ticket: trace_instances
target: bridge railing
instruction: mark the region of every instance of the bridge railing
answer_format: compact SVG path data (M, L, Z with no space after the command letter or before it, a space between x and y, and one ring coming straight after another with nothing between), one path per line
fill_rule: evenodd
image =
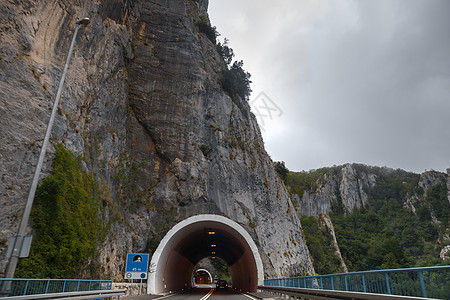
M0 278L0 297L24 296L29 295L72 292L91 291L98 290L111 290L112 284L112 280L92 280L70 279L32 279Z
M450 299L450 266L441 266L437 267L432 267L397 269L369 271L346 273L312 276L272 279L264 280L264 286L305 288L312 289L335 290L382 294L418 297L428 297L440 299Z

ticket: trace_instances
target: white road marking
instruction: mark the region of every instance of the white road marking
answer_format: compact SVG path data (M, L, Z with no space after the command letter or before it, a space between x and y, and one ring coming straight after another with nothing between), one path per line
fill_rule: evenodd
M214 289L211 289L207 294L200 299L201 300L206 300L207 299L211 296L214 291Z
M253 300L258 300L258 298L253 297L244 293L240 293L243 295Z

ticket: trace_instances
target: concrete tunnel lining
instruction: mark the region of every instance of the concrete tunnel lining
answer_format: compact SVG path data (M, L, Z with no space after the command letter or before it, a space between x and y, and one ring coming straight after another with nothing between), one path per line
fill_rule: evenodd
M234 287L244 290L255 290L256 286L263 284L264 274L262 262L256 245L251 237L245 229L237 223L225 217L217 215L206 214L190 217L177 224L164 236L153 255L150 265L147 293L156 294L179 290L191 286L193 272L196 263L205 257L210 256L210 245L213 241L218 244L216 256L226 261L229 266ZM209 236L207 231L216 231L215 235Z

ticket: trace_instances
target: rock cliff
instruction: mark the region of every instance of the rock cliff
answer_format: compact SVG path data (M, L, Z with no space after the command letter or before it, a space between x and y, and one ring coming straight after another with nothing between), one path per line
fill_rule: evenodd
M214 44L195 24L200 20L207 20L208 0L96 1L55 1L16 1L0 2L0 124L1 132L0 155L0 215L0 269L4 270L4 255L8 239L17 229L54 97L72 36L76 18L88 16L92 23L79 32L52 136L52 143L62 143L73 152L82 156L87 170L94 175L101 189L109 231L95 261L101 265L101 275L118 281L122 276L126 252L153 251L162 237L173 225L187 217L202 213L220 214L229 217L247 229L259 248L267 277L315 272L302 235L301 225L286 191L274 170L273 163L265 151L257 123L245 99L231 99L219 85L219 74L225 65ZM53 146L47 153L43 176L49 172L54 151ZM344 191L354 187L344 182Z
M329 213L332 211L332 204L337 202L341 203L344 209L349 212L352 212L354 208L361 208L368 202L368 189L374 186L376 182L376 174L373 172L365 172L359 171L354 165L348 164L341 167L331 168L329 172L324 173L322 177L318 178L316 182L318 188L306 190L301 198L296 194L292 195L298 204L298 210L302 216L316 216L320 214Z

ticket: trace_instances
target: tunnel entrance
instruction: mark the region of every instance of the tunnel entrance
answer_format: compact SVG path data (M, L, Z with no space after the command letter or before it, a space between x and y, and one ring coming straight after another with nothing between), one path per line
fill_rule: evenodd
M256 245L246 230L237 223L225 217L217 215L197 215L182 221L176 225L165 235L152 257L148 279L148 292L152 294L159 294L167 292L180 290L192 286L192 275L196 264L202 259L209 256L217 256L226 262L230 270L233 287L243 291L255 291L258 285L263 285L264 274L262 262Z
M213 279L211 275L207 270L203 269L200 269L193 273L193 283L196 284L211 284L213 281Z

